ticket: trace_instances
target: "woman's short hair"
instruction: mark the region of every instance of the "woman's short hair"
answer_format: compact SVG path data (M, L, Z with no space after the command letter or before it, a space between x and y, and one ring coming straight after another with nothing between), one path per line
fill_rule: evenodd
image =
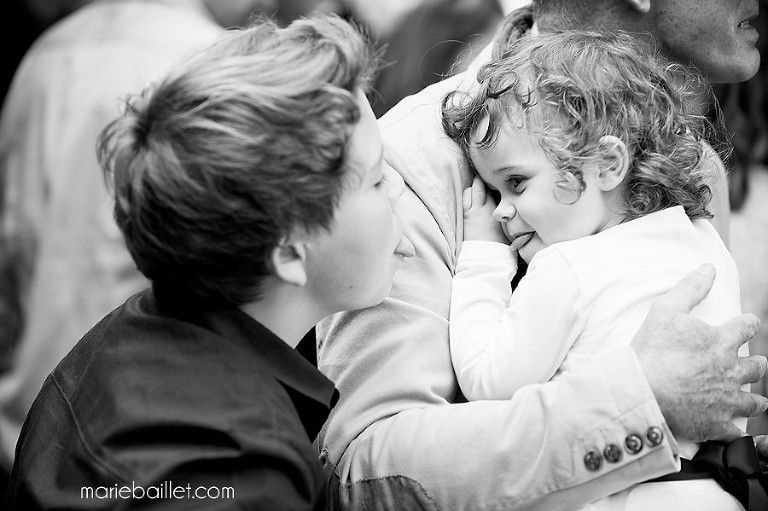
M698 113L700 105L698 92L710 89L699 77L680 65L667 63L631 34L564 31L524 37L501 58L482 67L478 73L478 88L470 93L456 91L445 97L442 105L443 129L459 144L467 156L470 145L491 146L505 125L530 130L550 160L562 173L561 186L575 185L583 190L582 166L586 161L597 162L606 155L600 141L603 136L612 135L623 141L629 152L629 171L622 185L626 218L631 219L676 205L682 205L690 218L710 217L706 208L712 193L704 181L709 177L699 165L710 130L715 130L705 116ZM488 127L484 133L477 132L487 119Z
M361 31L333 15L297 20L284 29L263 17L245 29L229 31L217 42L180 65L156 85L127 100L124 113L105 128L99 138L97 154L115 199L114 216L138 269L158 287L187 297L240 305L259 298L259 285L270 272L269 257L273 248L298 228L311 232L330 227L345 180L347 150L350 136L360 116L356 91L367 92L379 59Z

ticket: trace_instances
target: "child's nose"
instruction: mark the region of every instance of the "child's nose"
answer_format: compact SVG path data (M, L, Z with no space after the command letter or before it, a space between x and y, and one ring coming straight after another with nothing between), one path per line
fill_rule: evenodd
M385 162L384 166L384 170L386 177L387 190L389 195L390 201L394 204L397 202L404 192L405 186L404 181L400 174L387 164Z
M499 203L495 209L493 213L493 218L498 222L507 222L511 220L516 214L516 209L512 203L508 201L502 199Z

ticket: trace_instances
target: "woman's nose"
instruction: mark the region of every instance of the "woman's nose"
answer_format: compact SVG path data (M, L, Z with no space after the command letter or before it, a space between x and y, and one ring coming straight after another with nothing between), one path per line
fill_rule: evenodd
M394 204L397 202L404 192L405 186L404 181L400 174L385 162L384 165L384 170L386 177L387 190L389 195L390 201Z
M502 199L494 210L493 215L494 219L499 222L507 222L511 220L516 214L516 209L510 201L506 201Z

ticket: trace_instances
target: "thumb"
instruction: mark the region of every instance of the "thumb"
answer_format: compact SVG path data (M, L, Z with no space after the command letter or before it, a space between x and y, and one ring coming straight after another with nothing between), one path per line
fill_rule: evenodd
M674 312L688 313L707 296L712 287L715 276L715 269L713 265L709 264L703 264L683 279L666 293L657 299L654 306Z
M486 189L485 184L480 177L476 175L473 181L472 186L472 203L478 207L482 207L486 200Z
M463 214L467 214L471 208L472 204L472 187L469 187L463 190L462 197L462 202Z

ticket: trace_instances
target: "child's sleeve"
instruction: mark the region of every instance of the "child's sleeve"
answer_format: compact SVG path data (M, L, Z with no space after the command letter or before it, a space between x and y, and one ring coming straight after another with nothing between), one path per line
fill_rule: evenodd
M521 386L548 381L556 372L584 326L578 303L578 286L569 265L557 250L547 250L537 255L515 292L511 292L510 282L516 271L516 255L504 244L481 241L465 241L460 253L453 282L450 312L450 342L452 362L462 391L468 400L489 399L509 399Z

